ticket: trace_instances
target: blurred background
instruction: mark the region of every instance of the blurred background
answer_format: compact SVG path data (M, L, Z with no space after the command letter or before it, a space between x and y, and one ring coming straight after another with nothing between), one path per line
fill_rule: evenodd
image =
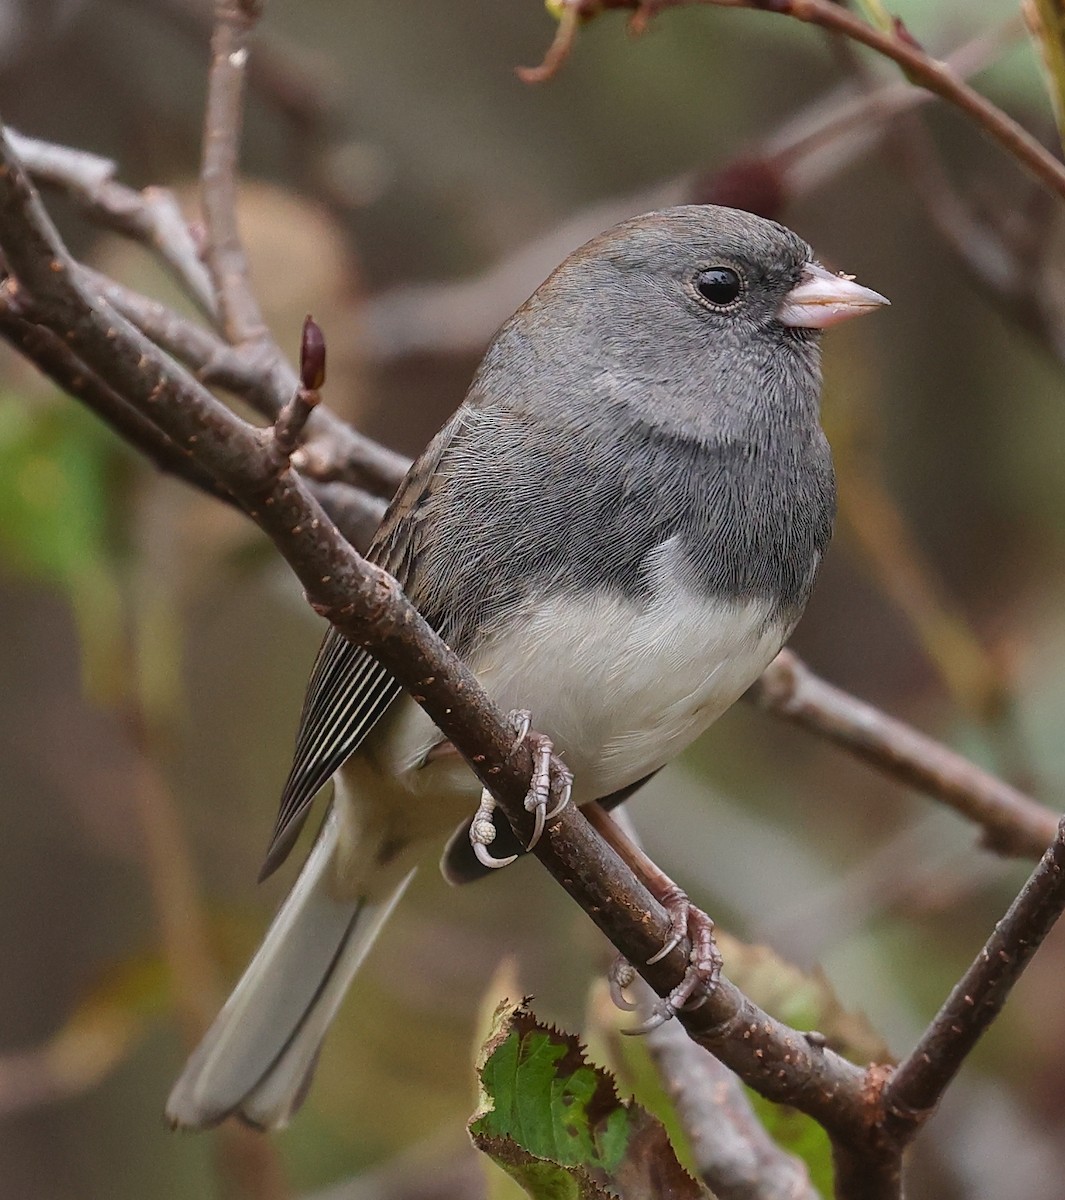
M770 15L697 8L664 14L637 40L615 16L591 24L556 80L527 87L513 69L539 61L555 27L537 0L270 1L262 26L245 138L242 220L259 294L282 345L293 352L304 313L313 311L330 343L329 402L372 436L414 455L458 402L490 333L569 250L614 220L661 203L716 197L769 210L809 239L825 261L890 296L892 309L827 338L825 419L839 462L842 508L835 541L794 645L818 672L968 754L1058 809L1065 784L1065 319L1060 319L1061 224L1012 163L955 114L927 104L921 114L977 228L1031 237L1021 282L1037 282L1040 318L987 285L998 244L944 219L919 165L862 107L863 88L899 83L889 64L854 59L811 28ZM471 888L451 891L427 863L350 994L303 1112L283 1136L169 1134L161 1109L188 1042L239 975L293 874L255 886L320 628L292 577L247 521L147 468L92 419L8 352L0 360L0 1032L0 1196L28 1200L220 1197L478 1197L486 1186L462 1131L474 1105L473 1055L484 1012L503 994L534 993L539 1014L587 1033L589 993L611 958L592 926L532 862ZM654 856L731 932L827 976L845 1006L863 1011L896 1055L906 1051L1010 901L1029 867L987 854L971 825L744 703L630 806ZM175 187L193 218L210 8L189 0L1 0L0 112L18 130L114 157L124 182ZM1050 938L920 1143L913 1197L1049 1200L1065 1192L1065 929ZM969 44L975 83L1052 145L1055 131L1037 60L1010 0L910 0L898 6L911 32L939 55ZM147 257L55 201L51 207L77 254L138 288L180 302Z

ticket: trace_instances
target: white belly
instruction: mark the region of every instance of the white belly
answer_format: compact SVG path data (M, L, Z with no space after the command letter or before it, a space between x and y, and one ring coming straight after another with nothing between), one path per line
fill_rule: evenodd
M497 638L470 659L470 665L501 710L528 709L535 728L549 736L574 774L574 798L580 803L606 796L645 777L679 754L753 683L781 646L790 629L772 616L768 601L725 602L701 597L683 586L682 573L674 569L673 545L660 546L649 574L653 582L650 599L634 600L603 592L577 600L572 593L543 600L512 616L510 633ZM380 770L399 777L411 791L437 793L443 809L446 795L478 791L476 780L460 761L423 763L442 736L421 709L407 701L391 713L366 751Z
M577 802L602 797L637 781L678 755L749 687L780 648L787 630L769 619L770 605L759 601L733 605L676 592L643 606L614 596L600 596L576 610L571 599L554 601L535 612L523 631L498 642L484 659L471 665L502 709L525 708L532 713L534 726L551 736L575 777Z

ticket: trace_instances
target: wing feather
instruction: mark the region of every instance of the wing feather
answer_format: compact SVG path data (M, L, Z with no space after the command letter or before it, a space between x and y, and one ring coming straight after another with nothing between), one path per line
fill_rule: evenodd
M364 649L354 645L331 627L325 635L309 679L291 768L283 790L275 826L260 878L265 879L281 865L297 840L316 794L354 752L402 691L400 684ZM393 574L415 602L419 534L418 509L448 447L463 427L463 409L459 410L414 465L388 508L367 557Z

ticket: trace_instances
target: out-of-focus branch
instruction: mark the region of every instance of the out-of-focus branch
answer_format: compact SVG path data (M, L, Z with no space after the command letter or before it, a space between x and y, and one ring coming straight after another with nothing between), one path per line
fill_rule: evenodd
M366 299L359 311L362 352L382 362L422 353L456 355L481 353L497 328L566 255L610 225L650 209L685 203L720 203L779 219L786 207L826 184L857 159L872 152L898 117L934 101L933 94L896 80L879 86L867 94L847 84L804 108L720 170L692 172L629 195L594 204L568 218L563 224L503 257L481 274L453 281L403 284ZM963 44L945 62L962 79L989 65L1004 45L1021 34L1020 21L1012 20Z
M929 55L897 18L890 32L880 30L831 0L692 0L555 0L561 17L556 37L541 67L519 71L527 82L540 82L555 74L568 55L581 22L607 10L630 10L633 14L630 24L639 33L653 16L665 9L696 5L752 9L784 15L846 37L897 63L910 81L941 97L968 117L979 129L1005 149L1017 162L1057 195L1065 199L1065 165L1017 122L958 77L947 64Z
M898 1065L882 1096L888 1129L908 1127L923 1115L933 1110L969 1053L997 1016L1030 959L1065 909L1065 818L1055 838L1009 910L909 1055Z
M96 224L114 231L143 245L159 258L185 292L207 316L213 316L215 309L214 293L210 277L200 258L198 248L174 195L167 189L152 186L139 191L116 181L116 163L94 154L24 136L10 130L7 135L37 184L60 191L69 198Z
M1001 854L1034 857L1042 853L1057 831L1057 814L947 747L818 677L792 652L785 650L778 655L749 694L762 708L835 743L893 779L933 796L982 828L987 846Z
M205 257L217 297L220 323L228 340L256 373L270 382L264 393L275 407L267 415L274 417L299 383L267 327L252 289L247 259L239 235L236 211L236 176L250 40L259 14L261 0L218 0L212 41L201 174L206 237ZM309 424L305 465L324 479L351 478L389 496L402 478L402 458L364 439L331 414L321 409Z
M272 340L251 286L249 267L237 225L237 169L244 108L244 94L251 36L260 14L260 0L217 0L206 103L201 170L201 195L206 233L204 255L218 301L220 321L228 341L235 346L255 346L266 357L281 357Z
M719 1200L819 1200L804 1163L778 1146L756 1117L739 1079L714 1056L694 1045L679 1024L669 1020L646 1034L647 1047L690 1143L698 1173Z
M289 125L288 150L291 174L299 178L304 192L320 200L344 220L376 190L372 179L367 187L332 168L329 151L339 145L349 144L355 139L350 117L343 104L342 78L323 78L323 64L317 55L308 56L302 47L264 35L256 40L255 52L248 64L248 91ZM209 0L125 0L128 5L155 13L199 51L209 44L213 31L213 3Z

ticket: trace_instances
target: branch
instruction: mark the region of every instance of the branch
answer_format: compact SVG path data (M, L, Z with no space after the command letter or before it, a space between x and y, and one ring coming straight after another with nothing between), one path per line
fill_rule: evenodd
M1065 909L1065 817L1056 836L1013 904L910 1054L901 1062L883 1092L887 1129L899 1138L908 1139L937 1104L965 1059L997 1015L1036 950Z
M248 263L239 234L236 212L237 190L236 183L250 37L260 14L259 0L217 0L215 30L212 37L201 168L202 202L207 236L204 255L218 301L221 323L229 343L238 346L256 346L268 356L278 355L251 287Z
M0 290L0 335L34 364L61 389L79 400L114 430L122 439L142 453L161 471L179 478L204 492L229 504L234 504L234 498L183 448L179 446L82 362L54 332L31 323L19 315L7 286Z
M151 187L138 191L118 182L114 177L117 169L115 162L93 154L28 137L9 130L9 140L35 181L65 194L96 224L112 230L146 247L165 265L175 280L203 313L211 317L216 309L211 279L200 258L198 248L175 198L168 189Z
M791 651L783 650L749 693L761 708L833 742L891 778L933 796L983 828L985 845L1003 855L1037 857L1057 834L1057 814L940 743L818 677Z
M770 11L841 34L899 64L909 80L952 104L1044 185L1065 199L1065 165L1018 123L980 93L967 85L943 62L930 56L897 20L891 33L880 31L832 0L555 0L561 15L556 36L540 67L518 71L525 82L541 82L555 74L568 57L580 22L610 8L633 11L632 24L636 33L645 28L651 16L664 9L697 5Z
M200 382L226 390L247 402L255 412L274 420L299 384L296 374L284 363L278 371L250 358L209 330L192 322L163 303L143 295L89 267L80 266L84 285L174 358L192 370ZM372 496L390 500L409 468L409 460L361 434L325 406L320 404L308 419L308 441L297 451L295 465L305 474L322 483L342 483L369 493L368 501L373 509Z
M716 1058L700 1047L694 1047L679 1023L669 1020L646 1034L646 1044L689 1141L699 1175L720 1200L819 1200L804 1163L782 1149L769 1135L755 1115L740 1080Z

